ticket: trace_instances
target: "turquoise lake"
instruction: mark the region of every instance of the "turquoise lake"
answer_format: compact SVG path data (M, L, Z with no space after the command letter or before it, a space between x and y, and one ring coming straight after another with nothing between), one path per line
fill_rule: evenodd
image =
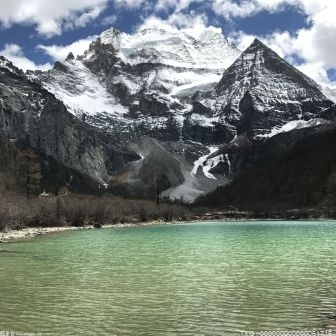
M241 335L241 331L286 330L332 330L336 335L336 222L215 222L73 231L53 234L30 240L0 245L0 287L0 331L30 332L45 335L209 335Z

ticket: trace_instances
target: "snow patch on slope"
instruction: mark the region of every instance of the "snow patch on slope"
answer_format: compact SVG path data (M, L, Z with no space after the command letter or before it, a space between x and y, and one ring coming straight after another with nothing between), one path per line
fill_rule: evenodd
M191 81L187 84L176 86L172 89L171 94L171 95L181 97L189 96L193 95L196 91L208 91L215 88L216 84L218 83L221 78L221 75L214 74L210 74L207 76L198 76L202 78L198 78L194 80L189 80Z
M336 103L336 88L323 87L322 90L322 91L326 97Z
M69 111L80 117L83 113L91 115L106 113L117 116L121 116L129 111L123 106L111 95L107 92L105 88L94 74L79 61L69 61L63 63L67 68L67 72L55 71L51 70L49 80L43 83L46 89L53 93L57 98L64 102Z
M185 180L181 185L171 188L165 191L160 195L163 197L167 197L172 200L180 200L187 203L192 203L199 197L216 189L218 186L227 184L230 180L224 176L217 178L209 171L214 167L220 162L224 160L224 154L210 159L207 158L219 149L216 147L208 147L209 153L201 157L194 162L194 166L191 171L185 172L184 176ZM199 168L203 173L199 174Z
M201 167L203 172L205 176L212 179L216 179L209 171L212 167L206 162L209 162L207 160L208 156L217 151L219 149L216 147L209 147L209 151L211 152L201 157L197 160L194 163L194 165L191 175L196 175L199 168ZM206 163L204 166L205 161Z
M283 133L289 132L293 130L317 126L322 124L326 124L330 122L330 121L323 119L319 118L315 118L307 121L305 120L294 120L289 122L282 126L273 128L270 133L264 134L262 135L258 135L258 138L270 138L278 134Z
M186 203L192 203L199 197L216 189L218 186L227 184L230 181L224 177L220 179L212 179L200 174L194 175L187 172L184 176L185 180L182 184L164 191L161 195L163 197L167 197L172 200L178 200L182 201Z

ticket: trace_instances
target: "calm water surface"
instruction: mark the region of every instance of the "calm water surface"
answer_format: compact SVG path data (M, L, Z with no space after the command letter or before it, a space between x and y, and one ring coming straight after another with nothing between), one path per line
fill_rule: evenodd
M336 222L289 222L269 222L235 223L206 223L80 231L55 234L28 241L1 245L0 250L13 251L0 254L0 331L39 332L43 335L207 335L240 335L240 330L283 330L332 329L336 334Z

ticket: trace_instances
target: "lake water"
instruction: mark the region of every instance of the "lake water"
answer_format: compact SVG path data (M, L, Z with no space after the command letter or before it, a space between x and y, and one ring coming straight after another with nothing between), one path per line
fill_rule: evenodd
M92 230L58 233L27 241L0 245L0 250L8 250L0 254L0 331L30 332L45 335L209 335L241 335L240 331L284 330L333 330L336 334L336 222L245 222L206 223Z

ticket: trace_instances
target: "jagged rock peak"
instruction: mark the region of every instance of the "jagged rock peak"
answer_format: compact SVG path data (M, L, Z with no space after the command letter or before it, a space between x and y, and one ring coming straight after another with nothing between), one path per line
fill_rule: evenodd
M111 28L101 33L99 37L100 38L100 42L104 44L111 44L114 48L116 50L120 50L121 38L122 33L116 28L115 27L111 27Z
M222 90L223 86L227 86L227 75L235 73L235 77L241 77L241 79L245 78L245 87L247 82L250 82L256 84L259 82L255 79L261 76L266 76L266 72L268 71L279 76L285 77L290 81L295 82L301 85L307 85L318 89L318 84L289 63L263 42L256 38L229 68L225 72L221 80L217 86L217 92ZM252 81L248 80L249 77Z
M270 49L267 45L257 38L254 39L254 40L249 47L249 48L254 47L263 48Z
M68 55L65 60L65 61L74 60L74 58L75 58L73 53L71 52L70 51Z
M1 55L0 56L0 68L5 69L9 71L18 75L23 75L23 71L15 66L14 64L5 57Z

